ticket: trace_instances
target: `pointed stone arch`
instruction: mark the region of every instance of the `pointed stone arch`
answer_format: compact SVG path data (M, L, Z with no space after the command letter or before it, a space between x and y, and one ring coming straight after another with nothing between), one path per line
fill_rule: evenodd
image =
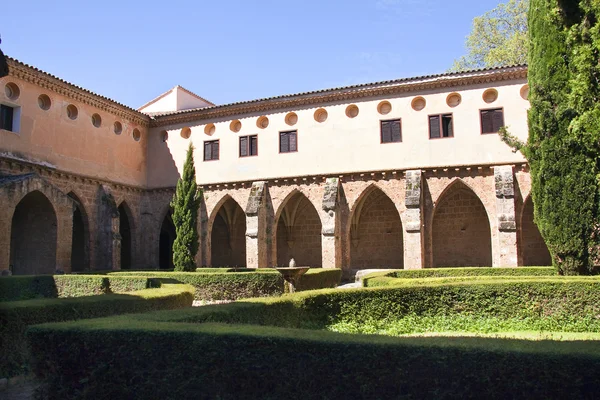
M448 185L440 195L434 206L431 225L432 267L485 266L492 266L492 248L490 222L488 214L483 203L475 192L460 179L456 179Z
M78 196L72 191L66 195L74 201L72 236L71 257L71 271L74 272L88 270L90 263L89 222L88 215L82 202Z
M53 274L57 267L57 240L58 236L57 229L58 224L56 211L50 200L40 190L35 190L22 197L15 207L11 222L10 261L10 268L14 275Z
M118 207L119 217L119 232L121 237L120 254L120 265L121 269L131 269L133 265L133 243L134 221L132 213L126 201L122 201Z
M350 220L348 236L348 242L350 246L350 269L378 268L403 268L404 264L403 237L403 229L401 219L395 204L387 194L376 185L372 184L361 193L355 202L350 212Z
M552 265L551 255L543 238L540 233L538 228L534 221L533 201L530 195L524 201L519 221L519 228L518 253L519 265L528 266L547 266Z
M173 209L169 206L162 214L164 216L160 227L158 261L159 269L174 269L173 260L173 246L176 236L175 226L172 219Z
M245 238L246 228L246 216L244 211L237 201L227 194L220 200L214 208L209 219L208 234L208 247L210 250L210 265L214 267L236 266L241 267L246 267L246 242Z
M294 188L284 199L275 214L274 226L275 231L273 236L276 242L274 249L276 253L274 258L279 266L287 266L291 258L294 258L298 266L322 267L322 244L321 237L322 225L321 218L316 208L306 195Z

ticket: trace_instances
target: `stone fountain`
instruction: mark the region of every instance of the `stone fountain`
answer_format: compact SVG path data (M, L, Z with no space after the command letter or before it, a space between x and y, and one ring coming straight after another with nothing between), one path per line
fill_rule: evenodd
M288 267L276 267L275 269L282 275L284 280L288 283L290 288L289 292L292 293L296 292L296 286L301 276L306 273L309 269L309 267L297 267L294 258L291 258L290 262Z

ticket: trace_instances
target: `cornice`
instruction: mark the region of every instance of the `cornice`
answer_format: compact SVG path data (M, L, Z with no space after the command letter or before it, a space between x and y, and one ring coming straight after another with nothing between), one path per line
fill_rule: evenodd
M175 187L154 188L150 189L146 187L127 184L106 179L80 174L60 170L53 167L47 166L24 160L0 156L0 166L8 166L10 170L14 170L19 169L21 173L28 172L36 173L43 177L49 177L67 180L74 183L82 183L94 185L107 185L114 189L140 193L155 192L175 192Z
M192 110L182 111L169 114L154 116L151 122L151 127L157 127L194 121L210 120L232 116L238 116L243 114L264 113L269 111L287 109L295 109L308 106L317 106L332 102L345 101L384 96L391 96L409 92L416 92L434 89L456 87L505 81L527 78L527 66L515 66L502 68L432 76L405 79L353 86L277 97Z
M529 164L525 161L519 162L504 162L485 164L442 166L414 167L399 169L393 169L336 173L323 174L299 176L281 177L264 178L252 180L221 182L201 184L197 185L204 190L223 190L241 188L250 188L255 181L263 181L270 185L279 186L284 185L307 185L307 184L324 182L329 178L337 178L342 182L370 180L380 180L399 179L408 171L415 170L419 170L427 177L435 177L454 176L458 174L469 175L493 174L492 168L499 166L512 166L514 173L522 171L529 172Z
M147 115L137 111L103 96L101 96L42 71L36 68L20 62L7 56L9 67L9 76L19 79L54 92L74 100L79 103L83 103L119 117L133 122L144 127L149 127L150 123L150 119Z

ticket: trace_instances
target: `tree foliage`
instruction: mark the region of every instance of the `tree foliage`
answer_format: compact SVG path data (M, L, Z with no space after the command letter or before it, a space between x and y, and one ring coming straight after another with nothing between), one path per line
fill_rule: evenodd
M600 51L600 3L596 0L532 0L529 15L529 82L530 88L529 135L528 142L523 151L531 166L532 192L536 222L552 254L554 263L561 274L588 274L598 261L600 202L599 190L600 165L600 66L598 62Z
M199 238L197 230L197 223L201 192L197 187L196 176L193 154L194 146L190 143L187 153L182 175L177 183L176 192L172 200L171 205L173 209L173 220L176 231L176 238L173 245L173 260L176 271L195 271L196 266L195 259L199 245Z
M510 0L506 3L502 3L494 9L474 19L471 33L467 36L466 43L468 53L455 61L451 70L456 71L503 66L508 65L523 64L527 62L527 45L528 41L527 18L527 12L530 0Z

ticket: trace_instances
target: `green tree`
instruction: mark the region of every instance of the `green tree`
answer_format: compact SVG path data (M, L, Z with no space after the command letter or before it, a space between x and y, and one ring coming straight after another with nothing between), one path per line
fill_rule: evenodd
M466 40L466 46L468 53L455 61L450 71L457 71L520 64L527 63L527 46L528 42L527 15L529 0L510 0L506 3L499 4L496 8L478 17L474 18L472 30Z
M529 49L529 98L531 105L528 117L529 127L529 138L522 150L530 162L535 220L548 246L555 265L562 275L589 274L598 260L600 201L599 189L600 169L600 66L598 62L600 54L600 3L596 0L531 0L531 7L528 15L530 40Z
M176 231L176 238L173 245L173 260L176 271L194 271L196 267L195 260L199 245L199 238L197 230L197 223L201 192L197 187L196 176L193 154L194 146L190 143L187 154L182 176L178 181L175 194L171 202L171 206L173 209L173 220Z

